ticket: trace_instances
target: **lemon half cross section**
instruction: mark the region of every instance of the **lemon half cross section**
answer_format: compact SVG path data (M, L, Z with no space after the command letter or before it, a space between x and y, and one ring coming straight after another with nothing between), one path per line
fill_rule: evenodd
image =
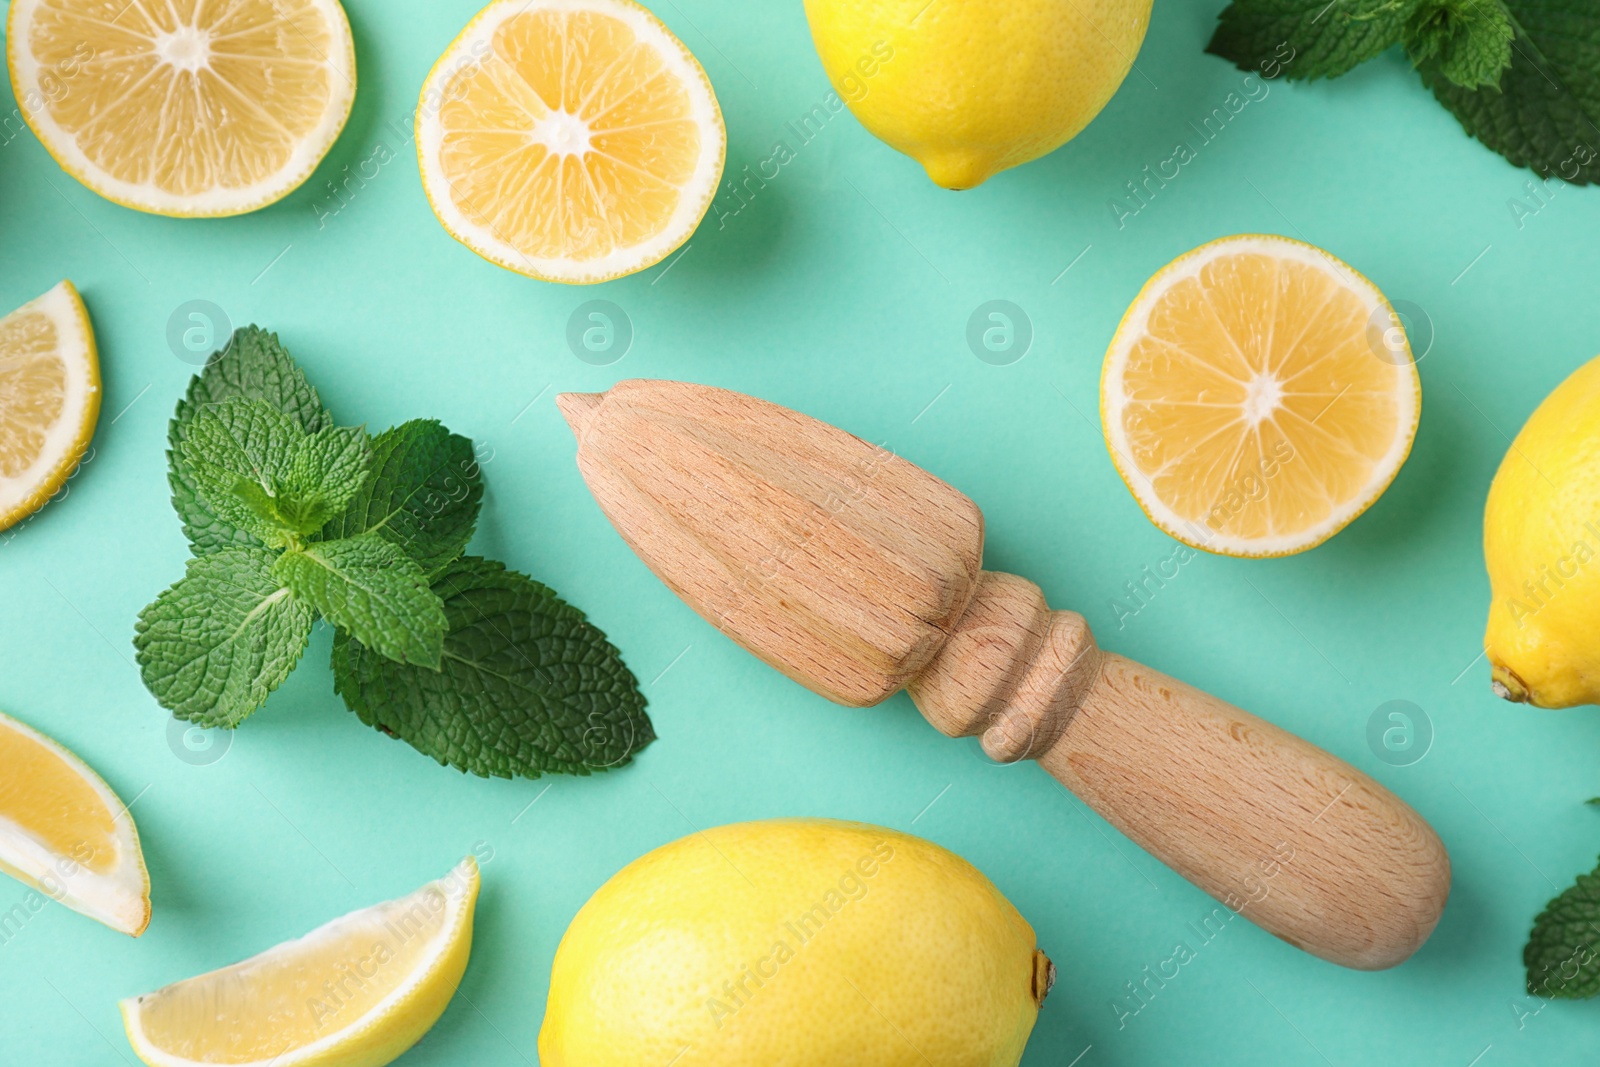
M280 200L308 178L336 140L352 109L356 79L353 43L345 12L336 0L12 0L8 24L8 51L13 88L24 116L47 149L71 175L97 193L126 207L171 216L226 216L255 210Z
M60 744L4 714L0 716L0 869L64 905L134 938L145 932L151 913L149 880L134 824L124 804L97 774ZM36 910L32 897L19 906L31 912Z
M42 296L0 319L0 531L10 527L44 506L72 474L88 448L100 411L101 387L96 346L89 316L74 286L64 281Z
M1347 265L1312 245L1276 236L1242 235L1215 241L1178 258L1150 279L1126 314L1104 359L1101 423L1114 464L1148 517L1166 533L1193 547L1229 556L1283 556L1313 548L1355 519L1384 492L1409 454L1420 414L1420 381L1401 321L1378 288Z
M446 231L480 255L505 268L544 280L590 284L633 273L660 262L689 238L713 201L725 159L726 133L710 81L691 53L653 14L632 0L495 0L476 17L441 57L423 86L415 127L424 191Z
M124 1022L133 1050L150 1067L191 1067L220 1064L271 1067L381 1067L402 1055L435 1024L454 995L468 964L480 877L476 861L469 857L444 877L403 898L355 912L243 962L121 1003Z

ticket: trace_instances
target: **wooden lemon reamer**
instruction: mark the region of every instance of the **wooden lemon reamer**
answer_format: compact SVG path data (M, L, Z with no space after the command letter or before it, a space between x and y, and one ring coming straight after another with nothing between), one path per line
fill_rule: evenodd
M818 420L749 396L695 384L633 379L600 394L561 394L556 400L578 440L579 469L608 518L651 570L695 610L757 656L807 687L841 704L868 707L905 688L925 717L947 736L979 736L986 754L999 761L1032 758L1131 839L1210 894L1282 939L1331 962L1366 970L1390 967L1408 958L1433 931L1448 896L1451 867L1439 838L1419 815L1371 778L1306 741L1197 689L1097 647L1082 615L1049 609L1038 587L1020 577L982 570L983 517L968 497L902 458Z

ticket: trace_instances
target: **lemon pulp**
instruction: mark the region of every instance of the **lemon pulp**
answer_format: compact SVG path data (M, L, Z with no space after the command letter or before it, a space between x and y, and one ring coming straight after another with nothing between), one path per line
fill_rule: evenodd
M101 396L96 346L86 309L70 282L62 282L49 292L0 319L0 529L5 529L39 509L65 483L87 450L98 416Z
M1282 238L1245 235L1209 244L1175 261L1152 278L1128 312L1108 353L1102 383L1102 420L1114 462L1147 514L1170 534L1195 547L1232 555L1283 555L1320 543L1360 514L1387 486L1408 454L1418 417L1420 387L1404 331L1380 292L1346 265L1312 246Z
M6 769L0 780L0 869L84 915L135 937L143 932L150 918L149 881L134 825L123 803L89 767L57 742L19 722L0 713L0 766Z
M226 215L252 210L280 199L307 178L335 140L349 114L355 91L354 52L345 13L335 0L184 0L180 3L129 3L124 0L16 0L10 12L9 37L13 82L28 122L67 171L101 195L140 210L173 215Z
M686 49L648 12L627 0L548 1L500 0L481 13L441 59L425 86L418 118L419 154L430 201L450 232L479 253L506 267L550 280L594 282L656 263L685 240L709 207L721 169L725 140L721 117L706 75Z

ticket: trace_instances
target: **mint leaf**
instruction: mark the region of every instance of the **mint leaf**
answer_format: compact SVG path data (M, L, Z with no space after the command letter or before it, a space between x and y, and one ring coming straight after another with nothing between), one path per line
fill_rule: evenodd
M427 671L386 660L346 633L336 635L332 657L336 689L360 720L406 742L442 764L484 777L537 777L544 773L586 774L624 764L656 738L635 678L602 633L546 586L490 560L466 557L450 565L434 585L449 621L440 671Z
M300 536L316 533L357 494L365 482L371 455L365 432L359 428L329 428L308 437L292 419L260 400L236 398L207 406L194 415L175 454L209 512L271 547L284 547Z
M401 547L431 575L462 554L474 531L482 499L481 473L470 439L451 433L435 420L415 420L386 431L372 441L371 477L342 514L334 518L321 533L325 539L345 538L372 531Z
M1219 15L1219 24L1205 51L1233 62L1241 69L1261 72L1272 78L1281 70L1283 76L1294 80L1338 77L1402 41L1407 22L1416 8L1419 0L1235 0Z
M311 607L297 599L272 576L273 554L263 549L234 548L191 559L185 576L140 613L134 642L144 684L158 702L179 718L205 726L233 728L254 712L294 669L307 644L314 619Z
M234 546L259 544L256 538L216 516L201 500L191 472L177 459L177 452L196 413L205 406L237 397L263 400L290 417L309 435L333 426L333 421L303 374L274 335L251 325L235 331L227 346L213 356L203 371L192 379L186 397L179 402L169 428L170 485L173 505L184 524L184 531L196 553L212 552Z
M356 428L332 428L303 439L283 476L277 481L278 511L296 532L307 535L317 533L335 516L342 512L366 484L372 453L365 430Z
M1423 0L1405 28L1406 50L1418 68L1429 62L1436 63L1439 74L1464 89L1498 86L1502 73L1511 61L1511 45L1515 34L1510 15L1500 0Z
M1499 89L1468 90L1453 82L1439 62L1424 63L1420 68L1424 82L1470 134L1515 165L1580 186L1600 179L1600 41L1600 8L1590 0L1506 0L1504 5L1516 34L1511 46L1511 62L1500 78Z
M1575 884L1552 900L1535 921L1524 954L1528 993L1554 999L1577 999L1591 997L1600 992L1600 866L1594 872L1579 876Z
M174 453L210 513L235 528L245 531L269 546L281 547L296 530L278 508L278 485L295 460L308 436L293 420L264 401L236 398L202 408L192 419Z
M400 549L373 532L350 539L320 542L287 551L276 562L272 571L277 579L337 626L387 658L438 670L447 620L439 597L430 589L425 573Z

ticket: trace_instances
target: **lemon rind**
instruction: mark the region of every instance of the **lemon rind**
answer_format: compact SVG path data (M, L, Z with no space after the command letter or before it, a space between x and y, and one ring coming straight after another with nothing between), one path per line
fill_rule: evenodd
M146 930L151 916L150 881L135 825L125 805L96 772L60 743L19 721L0 712L0 729L15 732L51 753L90 786L112 816L118 864L108 873L96 873L51 852L22 826L0 815L0 869L69 908L129 936L138 937ZM60 893L47 888L52 881L61 887Z
M453 992L462 975L451 965L459 961L462 972L470 955L472 926L481 883L478 863L470 855L444 876L400 898L347 913L298 938L280 944L240 962L119 1003L126 1033L134 1052L150 1067L206 1067L206 1063L173 1055L153 1044L144 1032L140 1005L179 985L194 983L339 936L345 924L377 908L421 900L432 889L444 893L450 912L423 962L365 1015L312 1043L267 1059L236 1064L232 1067L308 1067L313 1064L356 1063L387 1063L404 1052L436 1022L438 1017L424 1019L405 1010L436 981L450 981ZM468 889L451 892L451 884L464 879ZM348 1048L353 1053L350 1060L338 1055Z
M42 310L56 325L61 356L68 373L69 393L63 405L63 416L75 406L80 413L76 421L66 417L52 430L52 440L28 472L13 479L0 479L0 531L8 528L42 508L70 478L87 449L97 424L102 396L97 347L88 312L72 282L66 280L4 317ZM25 488L8 493L7 485L18 484Z
M690 239L715 200L726 160L727 138L724 120L713 86L699 61L656 15L633 0L493 0L474 17L441 54L422 85L415 120L415 137L424 193L433 212L449 235L484 259L507 270L539 280L580 285L594 284L633 274L660 263ZM690 94L696 122L713 136L703 139L694 177L681 188L686 193L703 184L699 199L683 195L670 223L649 240L589 261L531 256L463 215L449 196L449 184L436 162L444 136L436 102L444 85L486 49L500 25L514 15L540 10L600 11L626 21L641 39L653 45Z
M1146 282L1124 316L1107 351L1101 376L1101 416L1103 437L1117 471L1148 520L1173 538L1203 552L1239 558L1270 558L1297 554L1321 545L1358 518L1382 496L1408 459L1420 421L1421 385L1408 337L1403 340L1412 389L1395 391L1396 398L1409 402L1409 412L1402 412L1403 425L1375 469L1383 473L1371 480L1365 493L1353 497L1321 523L1293 534L1250 539L1227 535L1200 522L1180 516L1156 496L1145 473L1132 462L1121 418L1127 400L1119 385L1133 342L1145 332L1156 298L1181 279L1195 276L1209 263L1223 255L1253 251L1294 259L1331 272L1365 300L1369 317L1380 309L1392 315L1392 306L1376 285L1344 261L1309 243L1273 234L1241 234L1214 240L1176 258Z
M38 62L25 44L27 21L44 0L14 0L7 18L7 50L12 88L19 112L49 154L73 178L98 195L121 206L151 214L181 218L222 218L251 213L283 200L310 179L339 138L353 110L357 75L353 36L347 15L338 0L311 0L327 14L329 25L343 47L331 50L328 61L336 76L329 81L333 88L321 121L313 132L304 137L281 169L251 184L235 188L218 187L201 194L183 195L168 193L150 185L127 182L106 173L79 148L75 139L57 126L45 106L29 107L29 101L44 99L39 87Z

